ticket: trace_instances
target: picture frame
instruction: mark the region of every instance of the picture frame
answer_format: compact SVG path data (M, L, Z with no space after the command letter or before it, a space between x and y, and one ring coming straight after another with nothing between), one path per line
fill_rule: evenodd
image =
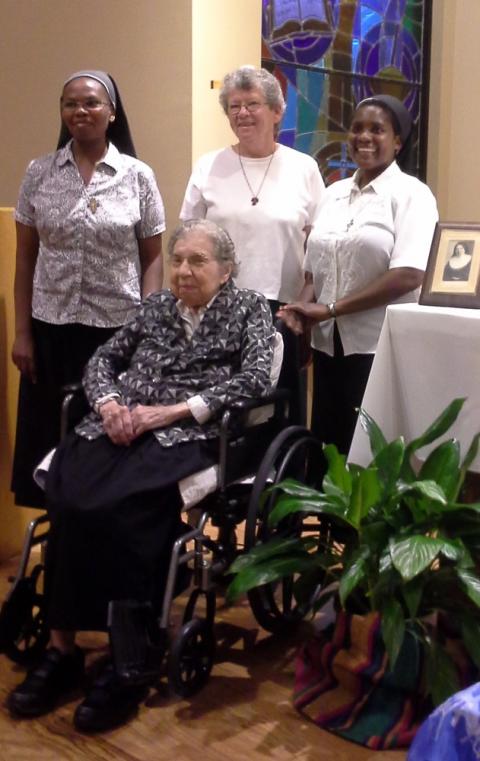
M480 308L480 223L461 223L437 222L422 287L419 303L425 305L470 308Z

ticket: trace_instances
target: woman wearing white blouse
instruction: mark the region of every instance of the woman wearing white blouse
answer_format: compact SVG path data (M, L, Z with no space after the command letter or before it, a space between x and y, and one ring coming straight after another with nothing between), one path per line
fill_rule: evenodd
M387 305L398 301L415 301L423 276L438 215L435 199L428 187L417 179L402 172L395 159L406 149L412 126L410 114L400 101L391 96L380 95L362 101L355 111L348 136L350 153L358 168L353 177L336 183L328 188L308 244L304 266L305 284L298 301L281 308L279 314L298 334L311 325L314 363L314 395L311 427L323 442L336 444L342 453L348 454L357 416L356 408L360 406L376 348Z
M267 297L274 315L280 306L295 299L303 284L302 266L307 235L316 217L325 188L317 163L312 157L277 142L276 137L285 108L285 102L279 82L269 71L244 65L224 77L219 99L236 139L231 146L203 155L195 165L187 187L180 215L183 220L199 217L212 220L227 230L234 242L239 260L239 272L235 279L237 286L257 291ZM292 362L293 371L288 375L282 374L281 384L291 389L290 422L305 422L305 379ZM299 342L286 335L285 353L292 357L298 353Z

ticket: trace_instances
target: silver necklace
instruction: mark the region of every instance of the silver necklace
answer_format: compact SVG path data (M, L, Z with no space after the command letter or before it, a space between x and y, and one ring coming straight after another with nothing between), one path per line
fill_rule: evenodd
M241 169L243 176L251 194L251 205L254 206L259 203L259 196L265 181L267 175L271 165L275 151L275 148L271 155L267 166L260 184L256 193L254 191L248 179L245 169L243 165L242 160L240 153L238 153L239 161Z

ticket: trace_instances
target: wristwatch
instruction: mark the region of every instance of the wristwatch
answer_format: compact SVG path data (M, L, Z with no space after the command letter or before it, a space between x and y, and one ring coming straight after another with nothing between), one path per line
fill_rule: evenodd
M330 302L326 304L328 311L331 317L334 318L336 317L336 302Z

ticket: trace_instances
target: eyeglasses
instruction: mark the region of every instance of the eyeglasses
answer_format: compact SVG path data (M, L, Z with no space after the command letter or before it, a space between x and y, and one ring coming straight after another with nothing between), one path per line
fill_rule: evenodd
M176 268L180 268L184 262L187 262L189 268L194 269L200 269L211 262L214 261L213 258L199 254L192 254L191 256L183 257L174 255L169 257L169 262L171 267Z
M110 103L101 101L97 99L93 98L89 98L83 101L69 100L62 101L61 104L62 109L69 111L74 111L80 108L90 111L100 110L103 106L107 106L111 105Z
M238 115L243 107L250 113L254 113L266 104L261 102L255 101L250 101L246 103L233 103L228 105L228 113L231 115Z

